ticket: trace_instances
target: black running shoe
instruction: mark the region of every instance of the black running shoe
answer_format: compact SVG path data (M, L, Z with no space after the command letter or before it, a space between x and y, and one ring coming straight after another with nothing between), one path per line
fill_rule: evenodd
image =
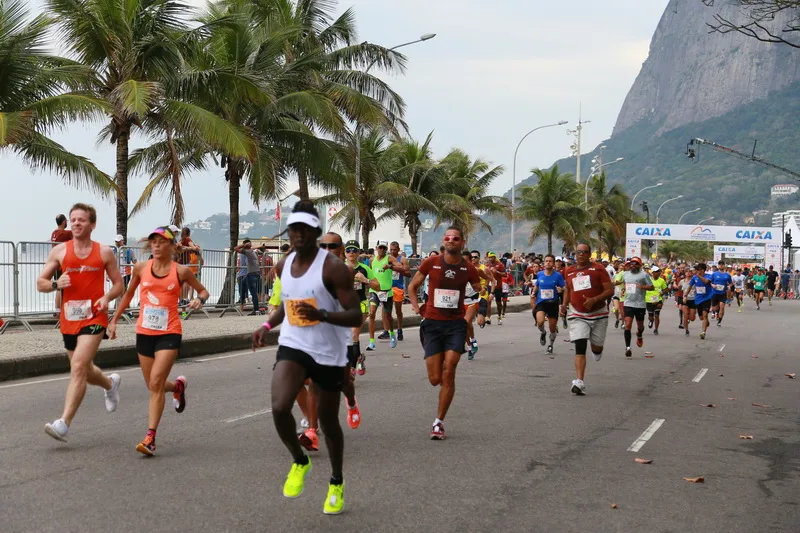
M380 340L388 340L390 337L390 335L388 331L384 330L377 338Z
M546 334L547 333L543 332L540 335L540 344L543 346L547 345L546 344Z
M398 341L402 341L404 340L403 333L402 329L398 329L397 332L397 339Z

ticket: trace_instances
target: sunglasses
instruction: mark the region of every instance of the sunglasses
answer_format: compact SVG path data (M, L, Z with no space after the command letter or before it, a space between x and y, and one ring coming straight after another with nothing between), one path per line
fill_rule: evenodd
M336 243L319 243L319 248L323 249L332 250L338 249L341 245L342 244Z
M359 251L359 249L358 248L354 248L350 247L352 248L346 248L345 251L347 253L358 253Z
M478 255L473 255L472 254L471 259L480 259L480 256Z
M575 253L578 254L588 254L591 252L588 250L576 250Z
M449 242L457 242L461 241L461 237L460 236L446 235L444 237L444 241Z

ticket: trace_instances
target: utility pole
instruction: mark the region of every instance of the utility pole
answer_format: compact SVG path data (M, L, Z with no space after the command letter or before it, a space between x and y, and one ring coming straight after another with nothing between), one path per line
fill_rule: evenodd
M781 271L783 270L785 263L784 257L785 237L785 215L786 214L782 215L782 229L781 236L782 234L781 256ZM765 260L766 262L766 257Z
M579 104L579 121L576 130L567 130L567 135L574 135L576 140L570 147L573 151L573 153L576 157L576 183L581 184L581 140L583 124L590 123L590 120L582 121L582 104Z

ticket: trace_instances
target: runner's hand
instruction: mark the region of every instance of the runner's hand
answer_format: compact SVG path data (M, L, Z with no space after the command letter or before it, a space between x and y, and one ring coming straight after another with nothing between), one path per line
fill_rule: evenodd
M420 310L418 302L413 302L412 300L411 305L413 312L417 314L418 315L420 315Z
M311 305L305 302L299 302L295 308L298 315L302 320L321 322L323 317L319 310Z
M188 305L188 308L194 310L198 310L202 308L204 304L197 298L193 298Z
M102 296L94 305L94 308L97 314L103 314L108 312L108 306L109 302L106 296Z
M117 325L116 321L110 321L107 327L107 333L110 340L112 340L116 339L116 333Z
M268 333L267 329L262 326L255 330L251 337L252 343L252 350L254 351L259 348L266 346L267 337Z
M56 283L57 283L58 289L62 289L67 288L71 286L71 280L69 274L62 274L58 279Z

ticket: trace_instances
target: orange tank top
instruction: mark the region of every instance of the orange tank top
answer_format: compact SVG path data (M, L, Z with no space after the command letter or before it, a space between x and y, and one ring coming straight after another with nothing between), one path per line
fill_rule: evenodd
M154 260L150 259L147 263L142 272L139 288L140 312L135 333L152 336L174 334L182 335L182 326L178 310L181 288L181 284L178 274L178 264L173 261L168 274L163 277L156 277L152 271Z
M65 244L66 250L61 266L63 273L69 275L71 286L62 290L62 304L60 316L60 331L64 334L78 335L84 327L96 325L107 327L109 316L105 313L95 314L94 304L105 295L105 268L101 255L101 244L92 241L92 250L86 258L80 258L75 254L74 241L69 241Z

